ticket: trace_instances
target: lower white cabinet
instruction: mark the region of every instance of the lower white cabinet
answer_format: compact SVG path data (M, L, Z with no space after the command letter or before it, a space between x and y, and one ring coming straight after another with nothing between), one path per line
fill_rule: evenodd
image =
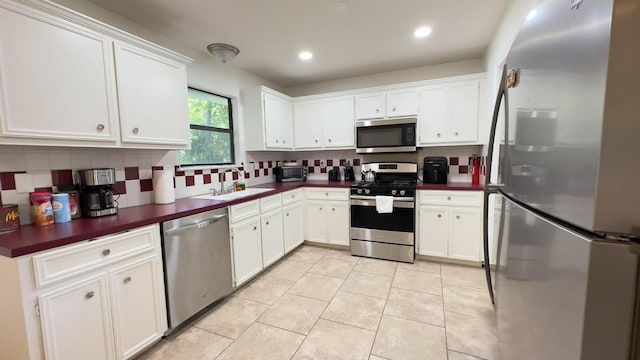
M262 237L262 257L264 268L270 265L281 258L284 254L283 216L282 211L283 210L279 209L261 215Z
M349 245L350 210L349 205L348 189L319 188L307 189L307 202L306 209L307 239L313 242L328 243L340 245Z
M421 204L418 214L418 254L463 260L479 261L482 238L482 203L481 192L472 192L456 191L452 192L438 191L420 191ZM444 204L447 200L452 202Z
M285 253L288 253L301 245L304 241L304 210L302 202L296 202L283 208L283 219L284 241L284 249Z
M350 225L350 206L348 202L329 202L327 205L327 242L329 243L348 246L350 243L349 231Z
M125 232L17 258L0 257L0 273L14 275L0 278L0 285L3 289L3 305L0 311L0 318L10 321L12 328L12 337L0 336L0 358L19 359L129 359L159 340L167 329L166 307L159 226L155 224ZM65 265L69 266L64 276L52 276ZM39 284L34 281L38 272L48 281ZM48 265L37 268L37 263Z
M245 282L260 272L263 268L261 233L261 228L260 217L257 216L248 220L231 226L231 237L233 253L234 275L234 286L238 286Z

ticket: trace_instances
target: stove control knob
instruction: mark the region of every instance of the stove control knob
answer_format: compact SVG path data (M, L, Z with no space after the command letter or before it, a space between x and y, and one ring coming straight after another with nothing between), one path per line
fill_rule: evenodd
M405 190L400 190L400 195L403 196L407 193L406 192Z
M368 194L366 195L370 194L370 189L366 189L364 190L365 194Z
M397 193L397 190L393 189L395 190L391 190L391 193L394 197Z
M363 190L361 189L357 189L357 193L360 194L364 193L363 192Z

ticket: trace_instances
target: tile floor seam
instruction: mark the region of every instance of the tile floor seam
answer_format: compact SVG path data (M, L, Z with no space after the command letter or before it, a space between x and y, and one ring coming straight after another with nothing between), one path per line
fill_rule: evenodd
M396 271L395 269L394 274L391 278L391 283L389 287L389 289L387 293L387 297L385 299L385 303L382 309L380 320L376 329L374 339L371 345L371 347L369 353L369 359L372 355L377 356L379 356L372 353L374 347L377 339L378 338L379 330L386 308L393 283L394 280L398 270L398 266L396 266Z
M226 335L225 335L217 333L217 332L206 329L195 325L192 325L190 326L200 330L205 331L212 334L226 338L232 341L232 342L236 340Z
M470 354L457 350L449 350L448 348L448 351L452 352L469 356L482 360L488 360L488 359L475 355Z
M386 275L375 273L362 271L353 269L350 273L350 274L353 272L361 273L365 274L374 275L387 277L392 279L392 282L395 277L395 272L394 270L394 275L390 276L391 275Z
M279 329L285 331L293 333L304 336L306 340L306 338L308 334L304 334L296 331L294 330L288 329L275 325L267 323L260 321L260 316L259 318L255 320L252 324L257 323L267 326Z
M445 339L445 347L446 351L447 359L449 359L448 335L446 324L445 304L444 295L444 281L442 271L442 264L440 267L441 295L442 293L442 306L443 322L445 334L444 341Z

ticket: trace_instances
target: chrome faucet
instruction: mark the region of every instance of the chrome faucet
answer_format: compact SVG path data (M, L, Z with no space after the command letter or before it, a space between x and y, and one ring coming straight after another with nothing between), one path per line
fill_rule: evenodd
M214 196L221 195L229 193L234 192L236 187L234 181L234 184L226 188L224 188L224 181L221 181L219 190L214 188L211 190L213 190L213 194ZM218 172L223 174L229 172L236 172L239 174L241 174L240 170L236 167L228 167L222 171Z

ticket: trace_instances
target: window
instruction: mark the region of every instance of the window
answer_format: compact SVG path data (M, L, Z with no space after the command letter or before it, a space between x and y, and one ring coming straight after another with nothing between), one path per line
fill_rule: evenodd
M191 150L181 151L179 163L183 166L196 165L221 165L234 163L234 153L232 113L231 99L226 97L195 89L189 87L188 92L189 111L191 135Z

